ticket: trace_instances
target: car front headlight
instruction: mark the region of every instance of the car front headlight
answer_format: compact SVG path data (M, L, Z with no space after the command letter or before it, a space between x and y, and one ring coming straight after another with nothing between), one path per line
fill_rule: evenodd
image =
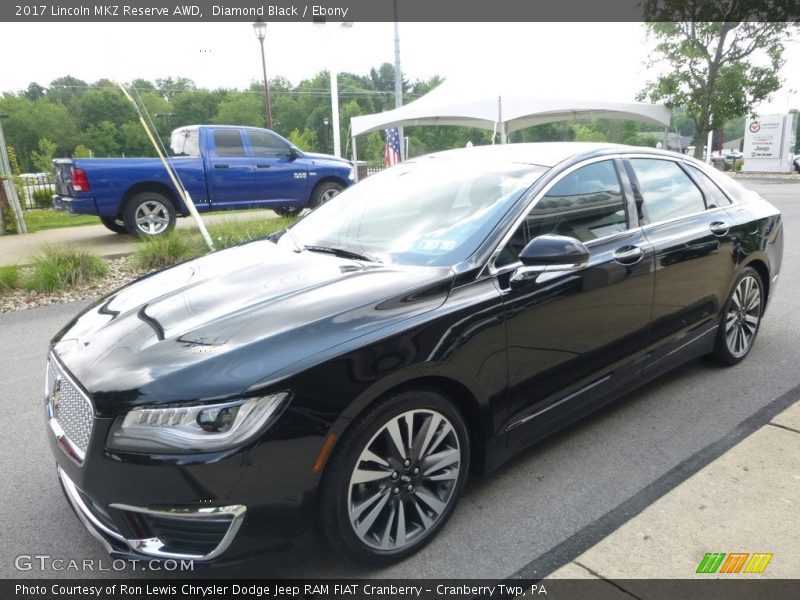
M355 166L351 164L350 171L349 169L348 175L348 179L351 181L355 181Z
M181 454L220 451L239 445L249 440L262 430L277 413L289 396L289 392L280 392L266 396L240 399L218 403L167 405L160 407L145 407L133 409L124 416L119 418L113 427L108 439L109 448L124 451Z

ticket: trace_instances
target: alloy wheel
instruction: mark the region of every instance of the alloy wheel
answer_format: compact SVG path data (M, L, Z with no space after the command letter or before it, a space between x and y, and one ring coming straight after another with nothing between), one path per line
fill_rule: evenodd
M170 219L170 215L166 206L157 200L146 200L137 207L135 214L135 220L137 228L142 232L149 235L156 235L162 233L169 227Z
M762 311L761 290L759 284L752 275L748 275L741 279L733 293L728 308L725 324L725 335L727 347L730 353L737 358L747 353L752 345L756 335Z
M453 426L445 416L434 410L417 408L394 417L382 426L366 445L357 460L350 479L348 497L349 520L354 532L364 544L379 550L399 550L417 543L441 518L452 501L461 470L461 451L457 434Z

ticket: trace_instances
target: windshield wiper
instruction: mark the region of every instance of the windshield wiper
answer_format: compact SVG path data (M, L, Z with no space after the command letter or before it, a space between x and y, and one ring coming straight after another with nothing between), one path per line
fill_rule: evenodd
M381 261L375 257L372 256L365 253L359 253L338 247L334 247L310 245L305 245L304 249L314 252L318 252L332 254L339 257L372 262L380 263Z

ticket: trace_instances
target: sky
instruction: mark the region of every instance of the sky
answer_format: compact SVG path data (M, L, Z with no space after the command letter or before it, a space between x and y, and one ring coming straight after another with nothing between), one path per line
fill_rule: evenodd
M556 88L568 96L576 94L631 101L647 80L656 76L645 66L651 46L642 23L399 23L401 62L406 80L426 79L434 75L458 79L519 78L532 90L544 89L551 98ZM0 23L0 92L23 90L32 80L46 86L51 80L68 74L90 82L103 78L126 80L186 76L200 87L243 88L262 77L258 42L249 23L234 23ZM356 23L348 29L335 24L269 23L265 45L268 76L282 75L295 84L336 63L339 70L363 74L385 62L394 62L394 23ZM780 112L800 105L800 42L788 45L783 73L784 86L774 94L771 102L758 107L761 114Z

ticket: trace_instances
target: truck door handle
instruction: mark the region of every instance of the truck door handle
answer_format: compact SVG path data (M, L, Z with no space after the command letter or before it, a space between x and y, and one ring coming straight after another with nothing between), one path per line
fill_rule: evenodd
M614 252L613 257L616 262L626 265L630 265L638 263L641 259L643 255L643 251L640 247L632 246L624 246Z
M710 224L709 228L712 233L717 236L723 236L729 231L729 227L726 223L719 221L715 221Z
M220 163L216 163L215 165L214 163L214 168L223 169L229 168L229 164Z
M271 164L256 164L257 168L270 168L271 166Z

